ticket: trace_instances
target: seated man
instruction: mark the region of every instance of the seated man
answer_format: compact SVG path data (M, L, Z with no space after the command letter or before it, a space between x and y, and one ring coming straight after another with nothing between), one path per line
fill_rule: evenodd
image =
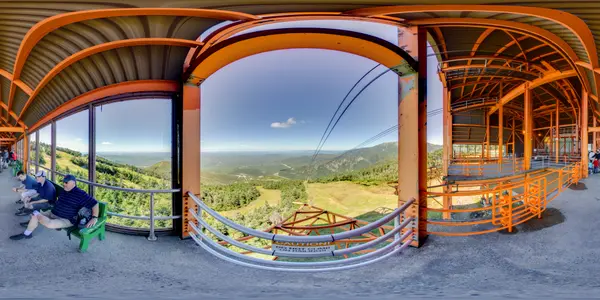
M30 201L25 202L23 207L18 210L16 214L18 216L24 216L30 214L34 210L45 210L51 208L55 204L56 200L56 191L54 185L51 183L46 181L46 173L44 170L40 170L36 175L36 180L39 184L37 190L38 196Z
M86 225L88 229L96 224L99 212L99 207L98 202L84 191L80 189L76 186L76 178L72 175L66 175L63 179L64 191L59 197L54 207L51 211L47 211L40 213L35 209L31 218L27 225L27 229L22 233L9 237L13 240L29 239L32 238L32 233L37 227L39 223L50 229L55 229L68 228L76 225L78 213L81 208L85 207L92 210L92 217Z
M38 182L29 175L26 175L24 171L20 170L17 174L17 178L21 181L22 185L17 188L13 188L13 191L16 192L21 193L21 198L16 203L22 203L25 201L29 201L29 199L37 195L37 188Z

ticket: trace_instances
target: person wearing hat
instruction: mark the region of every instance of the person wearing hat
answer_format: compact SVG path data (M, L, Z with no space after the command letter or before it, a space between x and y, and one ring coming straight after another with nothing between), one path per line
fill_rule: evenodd
M96 224L99 213L99 206L97 200L76 186L76 178L72 175L66 175L63 179L63 184L64 190L59 197L51 211L40 212L36 210L33 211L31 219L27 222L21 223L21 225L28 227L24 232L10 237L11 240L29 239L33 237L33 231L41 224L47 228L52 229L57 229L68 228L76 225L79 210L85 207L92 210L92 217L85 227L90 228Z
M40 170L36 175L36 180L38 184L37 190L38 196L33 199L25 199L24 206L17 211L16 216L24 216L30 214L34 210L45 210L53 207L56 201L56 190L53 184L46 181L46 171Z
M17 203L23 203L33 197L37 196L37 188L38 184L35 179L31 176L25 173L24 171L20 170L17 174L17 178L21 181L22 185L16 188L13 188L13 191L21 194L20 200L17 201Z

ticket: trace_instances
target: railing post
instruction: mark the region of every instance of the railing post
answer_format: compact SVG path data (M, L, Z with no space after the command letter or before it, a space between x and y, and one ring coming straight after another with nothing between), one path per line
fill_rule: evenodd
M202 213L203 213L202 209L198 204L197 209L197 214L199 219L202 220ZM202 224L199 222L198 221L198 226L199 232L202 232L203 230ZM202 239L201 235L197 235L197 236L201 242L202 240Z
M400 223L400 214L404 214L404 212L402 212L400 213L394 217L394 227L395 229L399 227ZM397 241L400 239L400 231L398 231L394 236L394 240ZM395 249L398 249L400 246L400 244L399 244L395 246Z
M157 240L157 238L155 234L154 213L154 193L150 193L150 232L148 238L148 240L153 241Z

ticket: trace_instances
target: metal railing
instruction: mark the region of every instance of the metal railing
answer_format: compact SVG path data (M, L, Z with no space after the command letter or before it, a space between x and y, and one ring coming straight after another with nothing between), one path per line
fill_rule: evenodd
M550 163L545 163L545 169L537 170L521 175L496 179L456 182L451 185L430 187L427 193L429 198L441 204L439 200L448 199L448 208L438 208L428 207L427 232L432 235L453 236L464 236L484 234L504 230L511 232L515 226L523 223L533 218L541 218L549 203L553 200L570 185L578 183L582 175L582 168L581 163L567 163L565 165ZM469 199L474 202L470 204L455 205L454 200ZM433 218L434 214L439 214L443 218Z
M190 209L190 213L198 223L191 221L189 223L191 229L188 233L197 244L208 252L223 260L239 265L266 270L275 270L297 272L335 271L364 266L379 261L398 253L409 246L414 238L413 229L407 227L415 228L415 219L411 217L405 217L405 212L416 200L411 199L403 205L384 217L363 227L340 233L334 233L323 235L301 236L283 235L257 230L240 225L222 216L207 205L194 194L188 193L189 197L198 205L197 211ZM349 238L359 236L377 229L394 219L394 226L392 230L374 239L357 246L321 252L291 252L265 249L253 246L227 236L211 226L202 216L204 212L224 225L244 234L273 242L283 242L307 244L341 242L350 242ZM253 257L236 252L221 245L206 234L205 230L211 233L219 239L233 246L256 253L270 256L300 258L335 257L347 255L375 247L393 238L392 242L367 254L338 260L311 262L300 262L269 260ZM407 228L401 236L401 230Z
M181 215L173 216L155 216L154 203L154 194L163 193L175 193L180 191L180 189L168 189L164 190L156 189L134 189L117 187L88 181L83 179L77 178L77 181L86 184L90 186L125 192L142 193L150 193L150 207L149 216L135 216L125 215L107 211L107 215L111 216L129 219L142 220L150 221L150 226L148 240L153 241L157 240L155 232L155 220L171 220L180 219ZM63 176L68 175L66 174L52 170L43 166L34 163L30 164L54 173Z

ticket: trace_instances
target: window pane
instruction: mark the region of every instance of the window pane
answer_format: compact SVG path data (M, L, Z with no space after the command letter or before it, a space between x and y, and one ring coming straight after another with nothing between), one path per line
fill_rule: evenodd
M56 121L56 141L57 145L56 150L56 171L63 174L71 174L80 179L88 180L88 139L89 117L88 109ZM89 188L87 184L78 181L77 185L89 193ZM59 181L62 176L58 175L55 180Z
M138 189L171 189L171 99L143 99L117 102L95 107L96 121L96 182L103 184L120 187ZM150 195L146 193L123 192L102 188L96 188L96 198L109 203L109 210L119 214L133 216L150 216ZM155 194L155 216L172 216L172 194ZM149 228L149 222L144 220L138 220L116 217L110 217L109 223L139 228ZM172 228L172 221L155 221L156 228Z
M29 139L29 156L28 160L29 164L29 173L35 173L35 166L37 163L36 155L35 151L36 141L36 136L35 132L30 134Z
M48 125L39 130L39 149L38 153L39 157L38 160L39 166L47 169L51 169L51 125Z

